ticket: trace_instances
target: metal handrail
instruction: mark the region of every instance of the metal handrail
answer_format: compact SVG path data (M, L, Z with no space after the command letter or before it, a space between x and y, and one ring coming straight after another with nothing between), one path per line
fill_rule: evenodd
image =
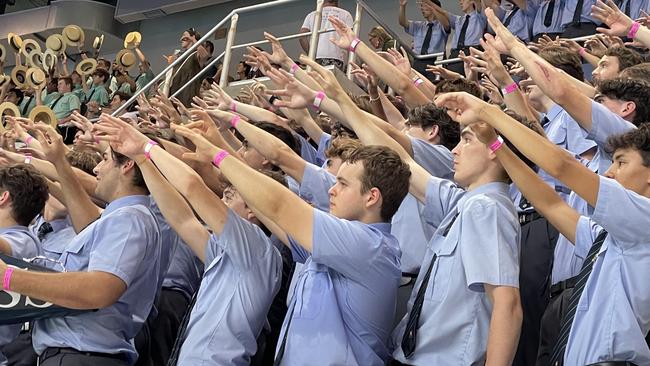
M234 9L211 29L200 39L183 53L141 89L136 91L130 99L112 113L112 116L117 116L129 107L132 103L136 101L139 96L151 88L171 70L176 66L185 61L186 58L191 55L200 45L206 41L220 28L229 20L231 20L233 16L247 13L253 11L265 9L296 2L301 1L302 0L277 0L269 2ZM317 0L322 3L323 0Z

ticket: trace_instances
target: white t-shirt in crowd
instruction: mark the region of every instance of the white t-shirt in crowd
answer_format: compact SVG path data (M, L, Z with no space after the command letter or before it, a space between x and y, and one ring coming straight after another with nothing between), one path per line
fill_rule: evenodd
M324 33L319 36L319 40L316 58L319 59L324 58L337 59L345 62L346 55L347 51L340 49L330 41L330 38L336 37L336 32L330 32L328 33ZM333 28L328 19L329 16L337 17L350 27L353 25L353 19L351 14L347 11L338 7L332 6L324 6L322 10L321 30ZM303 23L302 27L311 30L314 22L315 11L314 11L307 15Z

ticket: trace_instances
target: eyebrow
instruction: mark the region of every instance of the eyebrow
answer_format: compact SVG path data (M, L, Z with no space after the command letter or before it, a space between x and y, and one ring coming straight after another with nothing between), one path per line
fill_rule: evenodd
M470 136L474 136L474 134L467 128L462 131L461 132L461 138L464 137Z
M616 152L613 157L612 160L619 160L621 158L625 156L625 152Z
M337 181L345 183L349 183L350 182L346 179L340 176L338 176L336 177Z

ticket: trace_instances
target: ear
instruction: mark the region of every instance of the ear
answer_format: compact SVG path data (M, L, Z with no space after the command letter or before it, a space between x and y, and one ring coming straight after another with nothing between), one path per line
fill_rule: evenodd
M136 164L135 163L133 160L128 160L122 165L121 170L122 170L122 174L126 174L133 170L134 170Z
M440 128L438 125L433 125L431 129L428 133L428 141L432 143L436 143L437 140L439 140L439 136Z
M632 101L626 101L628 102L623 102L621 108L621 112L624 118L627 117L631 116L636 110L636 104Z
M366 201L366 208L369 208L376 205L377 205L378 208L379 206L383 202L381 192L378 188L374 187L368 191Z
M11 200L10 193L6 190L0 194L0 207L3 207L11 202Z

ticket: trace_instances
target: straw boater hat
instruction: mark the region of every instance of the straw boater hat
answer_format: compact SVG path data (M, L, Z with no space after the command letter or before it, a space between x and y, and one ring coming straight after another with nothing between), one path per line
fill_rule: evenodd
M20 52L26 57L34 50L39 50L37 51L41 52L41 47L39 43L37 43L37 41L33 39L25 39L22 44Z
M96 59L92 58L88 58L83 60L77 65L75 70L82 76L91 74L95 71L97 67L97 63Z
M40 122L45 123L50 125L56 129L57 125L57 119L52 109L46 106L41 105L34 108L32 110L29 114L28 118L36 123Z
M11 47L17 52L21 49L22 45L22 38L18 35L14 33L10 32L9 34L8 32L8 42Z
M25 85L26 78L26 74L28 69L26 66L18 65L20 66L15 66L12 71L11 78L14 84L19 88L23 88Z
M7 83L11 80L11 77L9 75L1 74L0 75L0 87L4 86Z
M127 49L122 49L116 56L116 61L117 65L123 67L124 69L128 69L134 66L137 62L136 56L135 55L131 50Z
M54 34L50 36L49 36L46 41L46 45L47 49L51 50L57 55L62 53L65 52L66 46L66 42L63 36L59 34Z
M0 45L0 62L4 62L4 61L6 57L6 51L5 47L1 44Z
M95 38L93 42L93 49L99 50L103 44L104 39L104 35L102 33L102 35L95 37Z
M49 50L46 50L44 54L43 53L42 63L44 70L48 71L52 69L56 64L57 60L57 55L51 49L47 49Z
M84 33L83 29L76 25L68 25L62 30L62 35L67 45L72 46L78 46L82 44L84 40Z
M20 117L21 116L20 112L18 108L14 103L8 102L4 102L0 104L0 116L5 115L11 115L16 117ZM2 125L0 122L0 127L2 127ZM6 112L11 112L9 113Z
M25 84L35 90L39 90L45 87L47 82L46 76L43 70L34 67L29 69L26 74L26 80Z
M36 49L29 53L27 57L26 62L27 66L41 68L43 68L43 53Z
M136 31L127 34L124 40L124 48L128 49L132 49L136 47L136 43L140 43L142 39L142 37L140 33Z

